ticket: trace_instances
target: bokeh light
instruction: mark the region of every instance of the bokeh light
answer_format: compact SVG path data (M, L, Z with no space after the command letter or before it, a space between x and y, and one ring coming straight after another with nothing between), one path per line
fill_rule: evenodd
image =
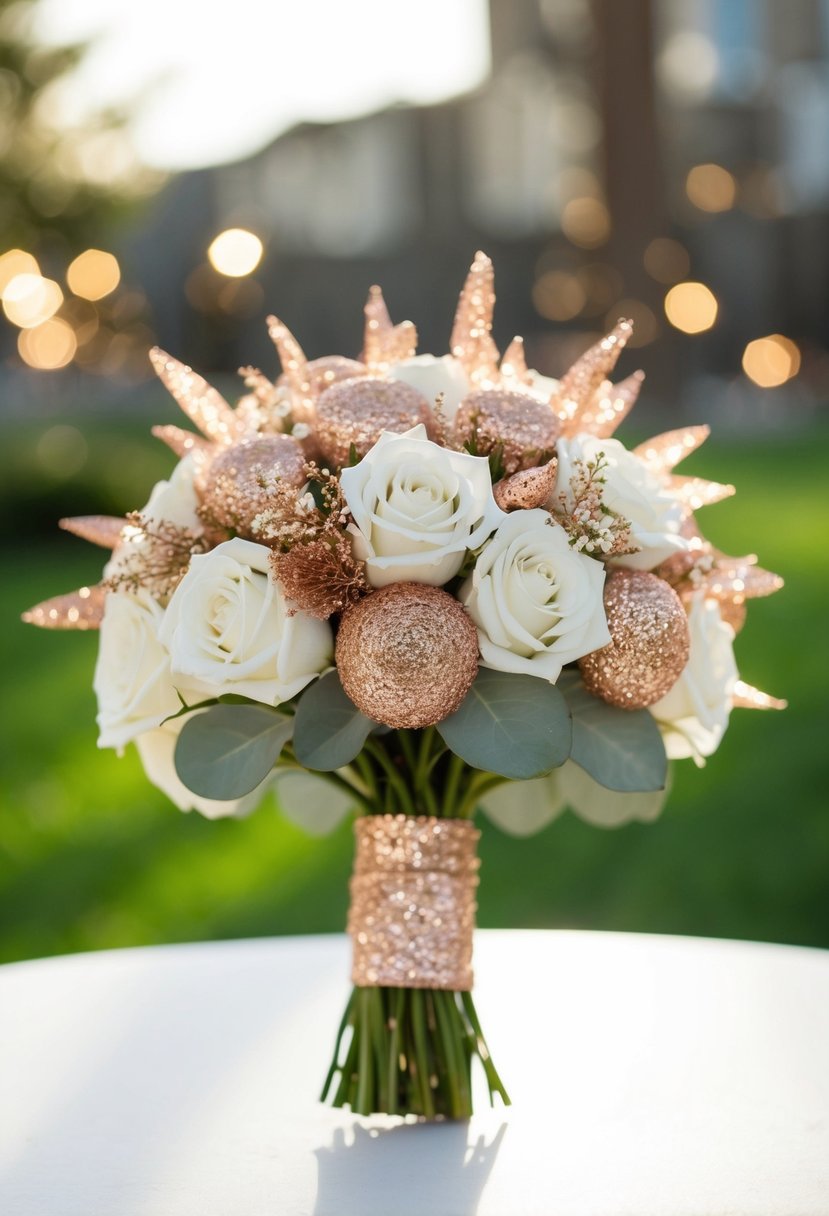
M117 259L111 253L98 249L90 248L78 255L70 264L67 270L67 282L70 289L76 296L92 301L100 300L114 291L120 281L120 269Z
M77 348L77 340L71 325L61 318L54 317L35 327L23 329L18 337L18 350L25 363L31 367L42 370L54 370L65 366L72 360Z
M742 357L742 366L745 373L757 386L767 388L778 387L796 375L799 371L801 358L799 349L793 341L780 334L773 334L753 340L747 344Z
M654 280L666 285L672 285L686 278L690 271L690 256L685 247L677 240L666 237L658 237L650 242L644 253L644 265L647 272Z
M37 261L32 255L22 250L16 248L6 251L0 258L0 294L2 294L11 280L21 274L39 275L40 271Z
M666 315L671 325L685 333L694 334L709 330L716 321L718 310L717 300L712 291L703 283L692 281L677 283L666 295L664 305Z
M2 293L3 310L9 321L21 328L31 328L39 326L55 314L63 302L63 294L60 287L55 281L45 278L38 273L23 272L16 275L8 282Z
M733 175L726 169L716 163L707 163L694 166L688 173L686 179L686 193L692 204L701 210L713 213L726 211L733 207L737 192L737 184Z
M570 199L563 209L561 217L561 227L565 235L572 243L584 248L592 249L602 245L608 240L610 233L610 216L606 205L599 199L589 196L582 196Z
M236 278L248 275L256 268L261 260L264 250L262 242L255 234L245 229L231 228L220 233L212 242L207 251L207 255L213 267L220 273L226 276Z
M36 456L38 464L44 471L58 478L67 478L78 472L85 465L88 455L88 447L87 440L79 429L73 426L58 423L44 431L37 443Z
M541 275L534 285L532 293L533 304L540 315L551 321L567 321L578 315L585 305L587 296L584 286L576 275L563 270L550 270Z

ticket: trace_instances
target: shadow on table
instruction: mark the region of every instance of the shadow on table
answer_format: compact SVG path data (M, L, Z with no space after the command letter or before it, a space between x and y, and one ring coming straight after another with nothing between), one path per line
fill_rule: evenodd
M312 1216L357 1216L366 1211L394 1211L396 1216L419 1216L432 1211L451 1216L474 1216L507 1128L505 1121L488 1140L485 1134L476 1134L467 1123L409 1124L391 1128L368 1128L360 1124L335 1130L330 1146L316 1149L318 1164L318 1191Z

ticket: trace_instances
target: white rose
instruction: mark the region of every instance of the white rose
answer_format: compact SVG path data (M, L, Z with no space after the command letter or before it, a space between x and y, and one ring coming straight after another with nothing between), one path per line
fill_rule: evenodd
M693 757L698 765L716 750L727 727L738 673L733 652L734 630L722 619L717 602L700 592L694 597L689 614L690 649L689 660L679 679L668 694L650 707L662 731L668 757L674 759Z
M171 677L169 656L159 636L164 614L159 604L146 592L141 591L134 595L115 591L107 595L100 629L99 648L93 683L98 702L99 747L121 748L138 735L157 726L168 716L182 708Z
M463 584L458 596L476 623L483 666L497 670L534 675L555 683L564 665L609 643L610 639L603 605L604 565L572 549L565 531L542 509L516 511L510 514L481 552L471 577Z
M189 569L169 601L160 635L169 650L174 678L183 677L195 691L208 697L232 693L274 706L291 698L331 664L334 642L329 624L299 612L289 616L290 604L269 574L269 548L237 537L220 545L207 554L192 557Z
M574 506L570 480L577 472L576 462L587 463L598 459L600 453L604 453L606 464L602 497L605 504L631 524L631 536L640 549L632 554L613 559L613 564L640 570L651 570L676 552L689 549L689 542L679 535L684 512L677 500L640 458L630 452L616 439L601 439L587 433L557 440L556 451L558 462L557 482L553 497L563 493L568 510Z
M270 774L259 786L241 799L224 801L204 798L190 791L181 781L175 769L174 756L177 738L188 716L184 715L170 721L158 729L148 731L134 739L146 775L149 781L159 789L182 811L196 810L206 817L212 819L223 817L243 817L253 811L272 783L274 777Z
M439 357L429 354L422 354L395 364L388 371L388 378L407 384L421 392L431 405L439 394L443 394L442 412L448 421L453 420L461 401L472 390L461 363L450 354Z
M494 501L488 460L444 448L428 440L424 425L418 425L400 436L385 431L359 464L342 470L339 481L354 522L350 526L355 556L365 561L368 581L377 588L399 581L414 581L441 587L458 573L467 551L479 547L505 516Z

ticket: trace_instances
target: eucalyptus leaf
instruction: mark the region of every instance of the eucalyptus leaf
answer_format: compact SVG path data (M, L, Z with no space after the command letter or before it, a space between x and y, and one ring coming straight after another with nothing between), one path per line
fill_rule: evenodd
M275 788L280 809L285 816L311 836L323 836L334 830L345 816L357 807L357 799L349 795L347 791L324 778L311 773L295 769L284 769L275 773Z
M558 772L559 789L564 802L580 817L594 826L608 828L620 827L632 821L649 822L657 818L667 798L668 788L653 791L633 792L620 792L608 789L594 781L587 772L572 761L568 761Z
M437 729L449 748L472 767L516 779L536 778L562 764L570 754L571 740L570 715L562 693L553 685L537 677L481 668L473 685L459 709L437 725Z
M294 755L305 768L321 771L332 771L347 765L359 754L367 738L378 724L359 711L344 691L336 671L331 671L306 689L298 703L294 723Z
M646 709L628 710L612 706L588 692L576 672L563 672L559 682L572 714L573 734L571 758L605 789L623 792L646 792L664 790L667 774L667 760L663 741L656 721Z
M503 832L519 837L526 837L534 834L549 824L564 810L566 803L560 792L558 778L560 770L556 770L546 776L524 781L510 781L489 791L482 796L479 803L480 808Z
M194 793L202 797L217 800L237 799L252 791L266 778L291 735L294 723L292 719L263 706L240 705L217 705L197 713L184 724L177 741L174 760L176 771L181 781Z

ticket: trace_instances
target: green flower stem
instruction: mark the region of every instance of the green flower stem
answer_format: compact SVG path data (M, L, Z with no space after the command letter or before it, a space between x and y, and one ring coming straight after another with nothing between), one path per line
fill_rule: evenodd
M467 767L462 759L453 753L450 757L444 793L442 813L443 817L449 818L457 814L456 803L459 803L458 790L460 782Z
M388 790L397 798L401 812L408 815L415 815L416 813L413 801L406 783L382 745L377 739L369 738L365 744L365 751L378 762L388 782Z

